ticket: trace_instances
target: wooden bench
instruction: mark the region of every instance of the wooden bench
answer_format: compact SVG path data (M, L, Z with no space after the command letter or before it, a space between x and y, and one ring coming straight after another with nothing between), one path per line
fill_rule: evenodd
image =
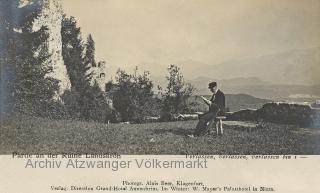
M216 117L210 121L209 122L207 126L207 130L210 132L213 130L215 130L217 135L223 135L223 120L227 119L226 118L225 116L218 116Z

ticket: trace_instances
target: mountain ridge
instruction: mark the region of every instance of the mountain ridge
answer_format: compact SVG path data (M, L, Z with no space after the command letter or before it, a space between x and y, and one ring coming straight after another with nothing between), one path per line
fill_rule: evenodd
M320 47L312 47L314 48L300 49L295 49L275 54L270 54L252 58L228 61L214 65L209 65L192 60L186 60L176 63L180 67L186 79L195 79L195 74L198 76L212 77L214 79L229 79L237 77L258 77L262 80L276 84L311 85L316 84L320 81L319 73L320 75Z

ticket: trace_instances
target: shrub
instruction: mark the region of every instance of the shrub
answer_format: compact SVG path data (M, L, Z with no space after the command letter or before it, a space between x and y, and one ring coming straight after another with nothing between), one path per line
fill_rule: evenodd
M149 78L149 72L143 72L143 74L138 74L136 67L134 74L129 74L124 71L119 69L117 73L115 87L117 87L116 91L113 94L113 101L115 109L119 112L122 121L126 122L127 121L133 122L140 123L144 121L145 116L154 114L157 110L157 106L156 99L152 97L154 95L152 90L153 86L152 82Z
M171 64L169 68L168 69L169 75L165 77L168 79L168 84L166 90L162 95L163 95L163 103L162 108L163 114L171 113L172 114L184 113L188 113L193 110L192 109L192 105L188 104L188 100L195 90L195 88L190 84L185 82L182 73L180 72L180 68L175 65Z

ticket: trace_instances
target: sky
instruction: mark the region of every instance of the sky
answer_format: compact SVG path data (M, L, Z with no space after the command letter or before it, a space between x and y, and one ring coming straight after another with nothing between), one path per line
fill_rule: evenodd
M143 63L152 65L157 64L166 66L172 63L179 63L179 61L189 60L198 61L210 65L216 65L226 61L250 58L282 52L294 49L302 49L320 46L320 0L89 0L63 0L64 11L68 15L76 18L84 36L91 33L96 43L96 56L98 60L105 60L109 64L119 67L139 65Z

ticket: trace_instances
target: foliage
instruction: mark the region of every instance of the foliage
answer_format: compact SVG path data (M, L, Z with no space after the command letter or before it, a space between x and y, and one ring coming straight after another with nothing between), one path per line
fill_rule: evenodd
M80 94L80 93L73 89L70 91L66 91L61 97L64 102L65 107L70 118L89 121L96 121L105 123L109 121L114 122L116 121L115 112L110 108L109 104L106 99L105 94L101 90L96 81L93 86L88 87L88 88L84 94Z
M51 66L47 65L46 62L49 56L46 43L45 43L48 38L47 28L43 26L37 31L33 30L33 23L40 15L42 6L41 1L31 1L31 3L21 7L18 0L5 0L1 2L1 26L0 36L6 38L1 38L1 64L1 112L10 110L22 112L26 112L30 114L39 115L46 112L46 106L51 103L54 96L58 89L58 80L51 78L47 76L52 70ZM4 104L8 104L7 109L3 109Z
M69 116L73 119L80 119L81 116L80 111L79 101L80 95L75 89L70 89L72 90L66 90L61 97L61 98L63 102L67 112Z
M106 122L109 120L114 121L112 116L113 113L108 104L104 94L101 90L97 83L98 82L94 82L94 85L88 89L83 98L82 97L83 104L80 106L83 118L87 120L93 120L101 122Z
M80 27L77 27L77 23L74 17L66 18L64 15L62 23L62 51L64 60L71 83L71 91L67 91L62 98L66 106L69 115L76 119L87 120L93 120L101 122L106 122L112 118L113 111L111 110L104 94L94 80L94 85L90 85L92 78L91 68L95 66L95 45L92 36L89 35L85 44L83 42L81 36L81 31Z
M95 43L93 39L91 34L89 34L87 38L87 41L85 45L85 52L84 61L86 66L96 67L97 65L95 59Z
M89 88L91 77L92 79L92 74L88 73L91 66L85 62L84 51L84 47L83 42L81 36L81 31L80 27L77 27L77 23L74 17L67 18L65 15L62 20L62 27L61 31L62 41L62 53L63 57L67 70L70 80L72 88L81 94L83 94Z
M123 70L118 69L117 73L115 85L119 88L113 93L113 101L115 109L119 112L123 122L124 121L142 122L145 116L149 115L149 116L154 114L155 104L156 106L155 100L157 100L153 98L153 90L152 92L153 84L149 77L149 72L143 72L143 74L138 74L138 70L136 67L134 74L129 74Z
M168 69L169 75L166 76L168 83L165 93L161 94L163 95L163 97L162 116L171 117L170 114L186 113L190 112L190 107L187 102L187 99L192 95L195 90L195 89L191 84L187 83L185 83L184 79L179 67L175 65L171 64L169 68Z

